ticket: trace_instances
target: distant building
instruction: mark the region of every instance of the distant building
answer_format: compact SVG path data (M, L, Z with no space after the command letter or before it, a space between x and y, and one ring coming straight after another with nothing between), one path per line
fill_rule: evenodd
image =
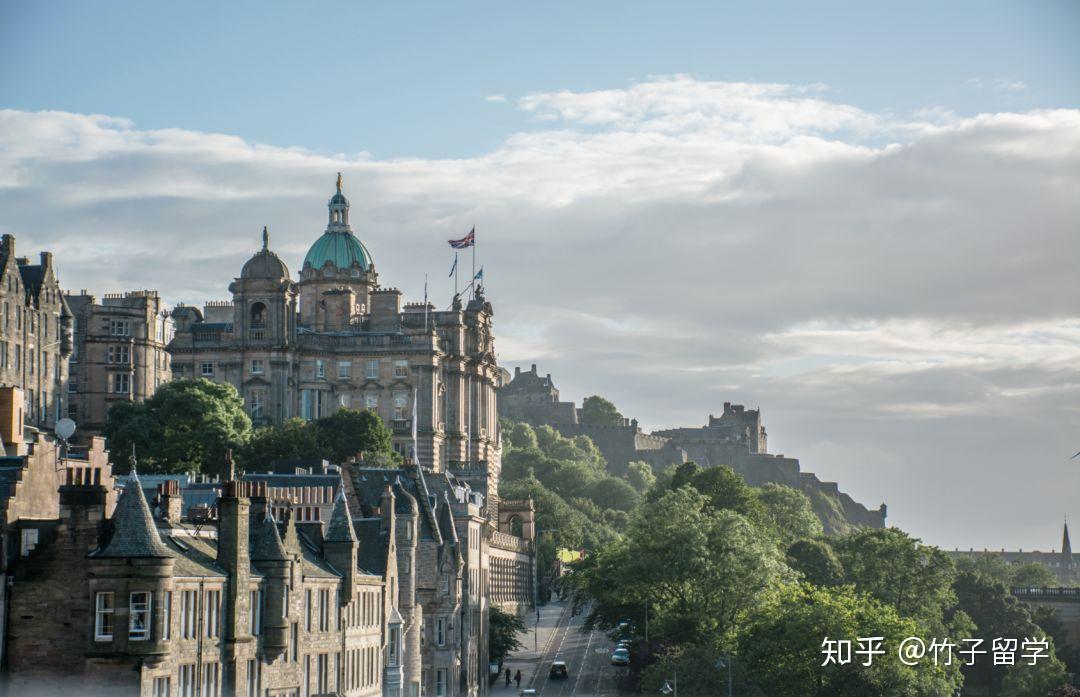
M72 316L60 288L50 252L40 252L40 264L30 264L27 258L16 256L15 239L11 234L0 237L0 385L21 389L26 425L51 430L57 420L67 415L67 403L68 357L72 351Z
M725 402L721 416L709 415L706 426L666 429L644 434L636 419L624 419L623 424L609 425L583 424L576 403L562 401L550 374L541 377L534 363L527 372L515 367L514 377L499 389L499 417L538 426L549 425L566 437L584 435L592 439L604 456L611 471L622 474L631 461L644 461L657 470L669 464L693 461L701 466L727 465L744 477L749 484L757 486L772 482L786 485L806 492L828 533L841 532L845 523L872 528L884 527L887 509L883 503L878 509L869 509L842 492L835 482L821 482L815 474L801 471L799 459L768 453L767 436L759 409L747 409L742 405ZM824 496L834 500L826 504Z
M115 401L142 401L151 397L159 386L171 380L172 375L167 347L173 336L173 321L156 291L136 291L104 295L101 302L84 290L77 295L68 293L65 298L74 316L74 350L70 359L70 375L68 385L68 416L78 424L80 437L102 432L109 408Z
M970 549L966 551L955 549L945 553L954 559L974 559L987 554L998 555L1006 564L1015 565L1033 563L1041 565L1052 571L1063 586L1071 586L1080 584L1080 555L1073 554L1067 522L1063 524L1061 547L1057 549L1053 548L1048 551L1032 550L981 550Z
M478 288L470 299L455 298L447 311L422 303L403 304L399 290L381 287L372 254L353 233L349 220L350 204L342 192L341 181L328 203L328 225L306 253L295 281L283 260L270 249L268 232L264 230L262 248L247 261L230 287L232 301L209 303L202 310L184 305L175 309L176 335L169 347L175 378L202 377L236 386L255 425L275 424L291 417L314 419L331 414L342 407L373 410L393 429L393 448L407 456L412 450L413 413L417 416L417 459L421 465L440 472L455 467L487 467L493 479L490 495L495 498L501 461L495 391L501 377L495 360L491 305Z

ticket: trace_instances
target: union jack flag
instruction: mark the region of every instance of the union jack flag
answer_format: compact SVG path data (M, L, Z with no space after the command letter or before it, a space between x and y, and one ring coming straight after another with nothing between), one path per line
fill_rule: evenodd
M451 247L455 249L462 249L470 247L475 244L475 225L466 236L457 240L449 240L448 242Z

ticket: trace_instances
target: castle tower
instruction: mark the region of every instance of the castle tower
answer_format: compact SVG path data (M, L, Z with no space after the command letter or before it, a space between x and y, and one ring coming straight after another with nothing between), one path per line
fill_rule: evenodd
M329 199L328 208L329 220L325 231L313 244L305 257L300 274L300 323L303 327L317 331L336 331L348 327L352 317L359 315L369 307L371 290L377 287L377 277L370 252L353 233L349 221L350 205L342 190L342 178L339 172L335 194Z

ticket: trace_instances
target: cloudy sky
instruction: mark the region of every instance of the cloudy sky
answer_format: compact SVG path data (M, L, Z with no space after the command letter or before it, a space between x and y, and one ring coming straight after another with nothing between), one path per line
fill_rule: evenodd
M427 273L437 305L450 302L448 239L476 226L489 295L495 305L500 361L508 367L538 363L570 399L602 393L648 428L701 424L727 400L763 408L772 451L785 453L870 506L888 503L891 523L944 547L1056 548L1064 515L1080 520L1080 412L1080 54L1074 42L1080 14L1071 3L908 3L872 13L854 2L799 6L756 2L752 11L704 5L642 7L625 3L498 8L483 3L373 10L347 5L187 5L168 10L116 3L0 3L0 231L17 235L20 254L54 251L64 286L99 293L157 287L172 301L220 299L268 224L272 245L294 269L322 228L336 171L343 172L355 230L372 251L383 283L419 296Z

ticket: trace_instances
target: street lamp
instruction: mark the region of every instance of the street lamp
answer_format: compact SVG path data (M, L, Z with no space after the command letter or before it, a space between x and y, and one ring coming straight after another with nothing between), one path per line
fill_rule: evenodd
M675 670L673 679L670 681L665 680L664 684L661 689L660 692L665 695L672 695L672 697L677 697L677 670Z
M732 697L732 673L731 668L732 660L732 656L729 654L718 659L714 664L716 668L721 670L726 668L727 672L727 696Z

